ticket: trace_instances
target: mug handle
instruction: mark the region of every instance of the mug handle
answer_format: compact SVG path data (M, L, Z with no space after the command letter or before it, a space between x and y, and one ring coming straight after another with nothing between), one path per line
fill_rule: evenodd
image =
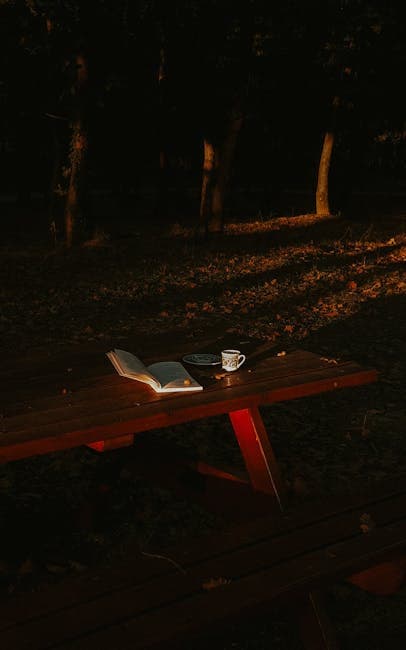
M244 354L240 354L239 357L237 368L237 369L243 364L246 359L246 356Z

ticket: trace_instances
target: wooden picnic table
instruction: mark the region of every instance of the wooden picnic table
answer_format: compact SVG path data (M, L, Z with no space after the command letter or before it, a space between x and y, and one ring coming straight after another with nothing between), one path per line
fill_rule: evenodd
M105 355L110 346L104 349L99 345L74 347L67 350L37 352L18 359L3 360L0 370L0 463L85 445L101 452L130 445L136 437L148 437L147 431L228 414L249 475L247 489L254 505L264 498L265 512L274 522L266 534L276 534L279 549L285 549L285 538L279 538L274 526L278 521L269 504L276 502L279 517L284 507L284 486L270 440L261 416L261 408L272 404L345 388L354 388L377 380L377 371L350 360L332 359L306 350L296 350L278 356L274 347L257 340L238 345L247 356L247 362L235 373L222 373L219 367L188 366L188 370L204 387L203 391L182 393L158 394L145 384L119 376ZM313 591L319 580L307 579L315 559L306 555L299 561L305 597L299 595L297 605L306 647L335 648L335 638L318 593ZM166 341L166 353L162 352L162 345L152 344L152 353L143 345L130 342L116 346L134 353L147 364L160 360L181 360L184 354L194 352L218 352L222 349L235 346L235 342L218 340L205 344L191 341L177 350ZM254 596L247 595L245 582L229 603L230 612L237 616L246 604L267 602L273 592L258 582L257 547L250 545L251 551L249 563L255 575ZM177 620L165 613L160 599L157 617L143 635L137 621L135 637L129 627L129 647L133 647L136 638L140 648L149 647L151 630L161 629L168 637L179 633ZM20 647L16 641L22 638L21 649L33 635L24 628L31 625L31 602L21 621L12 603L8 649ZM96 594L96 619L87 612L71 613L85 625L86 647L108 647L97 638L96 646L87 646L89 630L94 621L100 631L99 594ZM47 633L39 633L38 648L48 647L48 635L64 631L52 612L41 616ZM307 532L293 535L294 539L314 539L323 563L330 556L321 542L319 530L311 521ZM347 539L340 520L334 530L323 514L320 518L322 529L328 533L328 543ZM290 592L298 575L298 553L293 548L292 560L295 580L290 580L290 566L283 569L283 592ZM116 588L107 587L114 600L114 611L124 612L134 601L127 598L127 590L118 598ZM154 578L157 595L168 595L172 609L173 584L164 573L162 583ZM180 605L181 629L185 620L196 620L188 612L188 598L192 593L187 583ZM231 510L237 493L239 510L242 505L239 499L238 484L226 479L232 498L225 501L225 511ZM387 555L386 537L369 556L370 564ZM351 569L356 571L368 565L362 549L362 563L357 553L351 553ZM165 450L159 439L151 464L156 467ZM404 544L403 528L388 545L397 549ZM232 568L240 577L242 561L246 562L245 547ZM74 602L80 610L82 587L73 589ZM267 562L280 563L279 552L266 552ZM351 577L361 586L370 575L355 574ZM218 560L215 549L212 575L216 575ZM50 607L62 595L58 593L49 598ZM222 478L231 479L236 477L223 473ZM208 541L200 547L204 555ZM138 445L134 444L134 455L138 455ZM336 574L329 568L328 579ZM332 559L338 554L334 545ZM262 532L258 543L263 546ZM119 621L118 634L122 632Z
M247 342L243 349L247 356L247 362L237 371L218 378L219 367L188 366L188 370L204 387L203 391L183 393L158 394L145 384L118 376L101 347L78 346L66 351L40 353L3 364L0 373L1 388L0 403L0 463L84 445L100 451L132 444L137 433L225 414L229 416L254 490L274 496L282 505L284 488L272 447L260 413L263 406L347 387L355 387L377 380L377 371L352 361L331 359L308 351L298 350L277 356L275 349L264 343ZM166 351L166 358L181 360L184 353L207 351L199 342L192 342L186 349ZM154 355L146 357L139 345L124 347L146 362L165 359L165 355L156 350Z

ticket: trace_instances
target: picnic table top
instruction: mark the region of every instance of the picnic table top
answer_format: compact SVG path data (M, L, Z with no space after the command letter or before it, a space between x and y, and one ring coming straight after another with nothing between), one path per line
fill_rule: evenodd
M99 345L74 347L68 350L40 352L3 364L0 373L1 392L0 399L0 458L2 462L63 449L203 418L320 393L339 388L361 385L377 380L377 370L362 367L356 362L329 358L308 351L297 350L278 356L274 347L264 342L251 341L239 346L247 356L247 362L236 372L217 378L219 367L188 367L189 372L205 387L203 391L183 393L158 394L145 384L119 376L105 355L108 350ZM159 360L181 360L184 353L218 351L192 340L180 350L171 349L164 354L155 346L153 353L144 352L135 344L119 345L139 356L146 363Z

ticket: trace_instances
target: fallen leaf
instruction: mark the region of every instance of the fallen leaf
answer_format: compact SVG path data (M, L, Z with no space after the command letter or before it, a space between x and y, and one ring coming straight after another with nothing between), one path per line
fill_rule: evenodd
M338 361L335 359L334 358L320 357L320 360L324 361L330 364L337 365L338 365Z
M216 578L211 578L206 582L202 583L202 588L207 591L209 591L224 585L228 584L232 581L231 580L223 577L220 577Z
M360 528L363 534L370 533L375 527L376 529L376 525L372 518L370 514L366 513L363 513L360 518Z

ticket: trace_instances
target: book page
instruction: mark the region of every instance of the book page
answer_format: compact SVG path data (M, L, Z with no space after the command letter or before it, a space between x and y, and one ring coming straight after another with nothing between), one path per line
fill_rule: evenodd
M147 369L159 382L162 388L157 392L171 392L196 390L200 390L203 388L188 372L181 363L168 361L169 362L159 362L149 365Z
M151 373L138 357L126 351L118 349L116 349L107 353L108 357L115 368L120 375L128 378L141 381L150 385L156 390L161 388L159 380L155 377Z

